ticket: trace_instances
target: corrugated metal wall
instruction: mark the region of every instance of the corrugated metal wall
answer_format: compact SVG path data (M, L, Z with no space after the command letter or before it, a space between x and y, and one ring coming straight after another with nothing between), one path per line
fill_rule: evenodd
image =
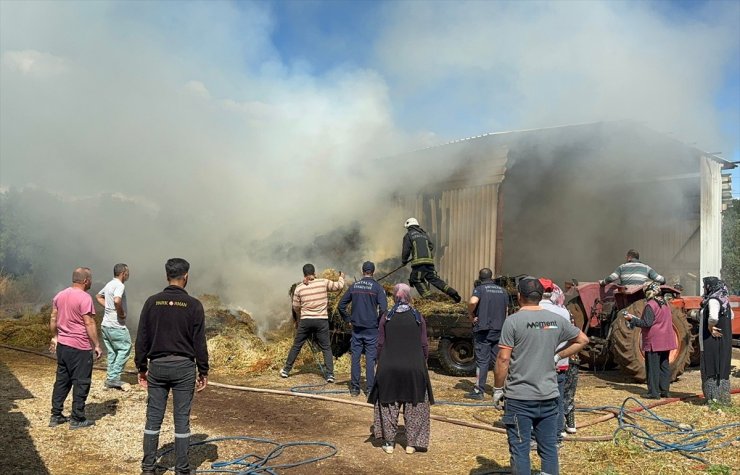
M496 241L497 237L499 186L504 176L507 160L507 149L498 147L495 151L488 151L485 158L479 156L465 167L465 172L476 171L471 177L456 173L446 181L430 187L430 191L414 196L407 196L402 199L402 207L419 221L422 227L430 234L435 246L435 257L438 275L467 299L472 291L472 284L482 266L495 269Z

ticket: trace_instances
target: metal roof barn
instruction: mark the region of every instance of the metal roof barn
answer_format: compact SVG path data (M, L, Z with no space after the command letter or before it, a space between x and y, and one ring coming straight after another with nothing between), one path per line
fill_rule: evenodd
M698 290L700 276L719 275L721 267L721 213L729 199L729 178L720 172L736 165L632 121L594 123L523 131L486 134L407 154L400 157L417 170L414 179L425 182L417 194L398 195L398 204L426 228L435 243L438 273L464 295L469 295L480 268L491 267L496 274L546 276L559 282L573 278L582 281L601 279L623 262L627 249L638 249L643 260L673 283L681 283L689 292Z

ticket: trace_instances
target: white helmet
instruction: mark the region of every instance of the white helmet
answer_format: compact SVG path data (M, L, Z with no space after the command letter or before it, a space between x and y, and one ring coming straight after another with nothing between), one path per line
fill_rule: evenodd
M412 217L412 218L407 219L404 225L405 228L409 228L411 226L419 226L419 223L417 219Z

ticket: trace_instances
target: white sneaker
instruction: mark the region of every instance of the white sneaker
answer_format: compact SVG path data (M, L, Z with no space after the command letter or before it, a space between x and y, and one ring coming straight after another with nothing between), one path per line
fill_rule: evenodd
M393 444L389 443L384 443L382 447L383 451L389 454L392 454L394 450L394 448Z
M281 369L279 373L282 378L288 378L289 376L289 371L288 371L284 368L282 369Z
M567 435L567 433L565 432L561 432L560 435L561 438L565 438Z
M415 453L416 449L412 446L407 446L405 450L407 454L411 454Z
M574 434L577 433L577 429L574 427L566 427L566 432L570 434Z

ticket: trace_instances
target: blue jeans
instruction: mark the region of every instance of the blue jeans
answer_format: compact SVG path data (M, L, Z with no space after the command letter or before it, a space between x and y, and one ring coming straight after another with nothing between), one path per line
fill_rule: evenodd
M557 379L559 394L557 406L558 410L557 438L560 442L561 438L560 434L565 431L565 415L564 406L565 384L567 373L567 371L557 372Z
M505 399L505 410L502 422L506 425L510 454L510 462L513 475L529 475L531 470L530 453L530 441L533 431L537 446L537 452L541 459L541 473L551 475L559 475L559 469L556 434L557 426L558 407L557 398L540 401L529 401L510 399Z
M142 470L154 471L156 464L156 456L159 440L159 435L166 408L168 396L171 389L173 396L173 410L176 464L175 468L176 474L189 474L189 466L188 453L190 434L190 415L196 379L196 363L184 357L166 357L150 361L147 375L148 395L146 414L146 423L144 432Z
M360 361L362 352L365 352L366 366L366 386L368 395L374 384L375 372L375 366L377 355L377 350L378 328L363 328L353 327L351 339L351 381L350 386L351 390L360 391L361 367Z
M492 363L495 363L499 348L498 344L500 337L500 330L495 330L491 329L474 332L474 342L477 376L477 383L475 387L479 392L484 393L488 372Z
M132 348L131 336L127 328L118 328L102 326L101 329L104 344L106 349L108 365L107 370L107 381L113 381L120 380L121 375L130 356Z

